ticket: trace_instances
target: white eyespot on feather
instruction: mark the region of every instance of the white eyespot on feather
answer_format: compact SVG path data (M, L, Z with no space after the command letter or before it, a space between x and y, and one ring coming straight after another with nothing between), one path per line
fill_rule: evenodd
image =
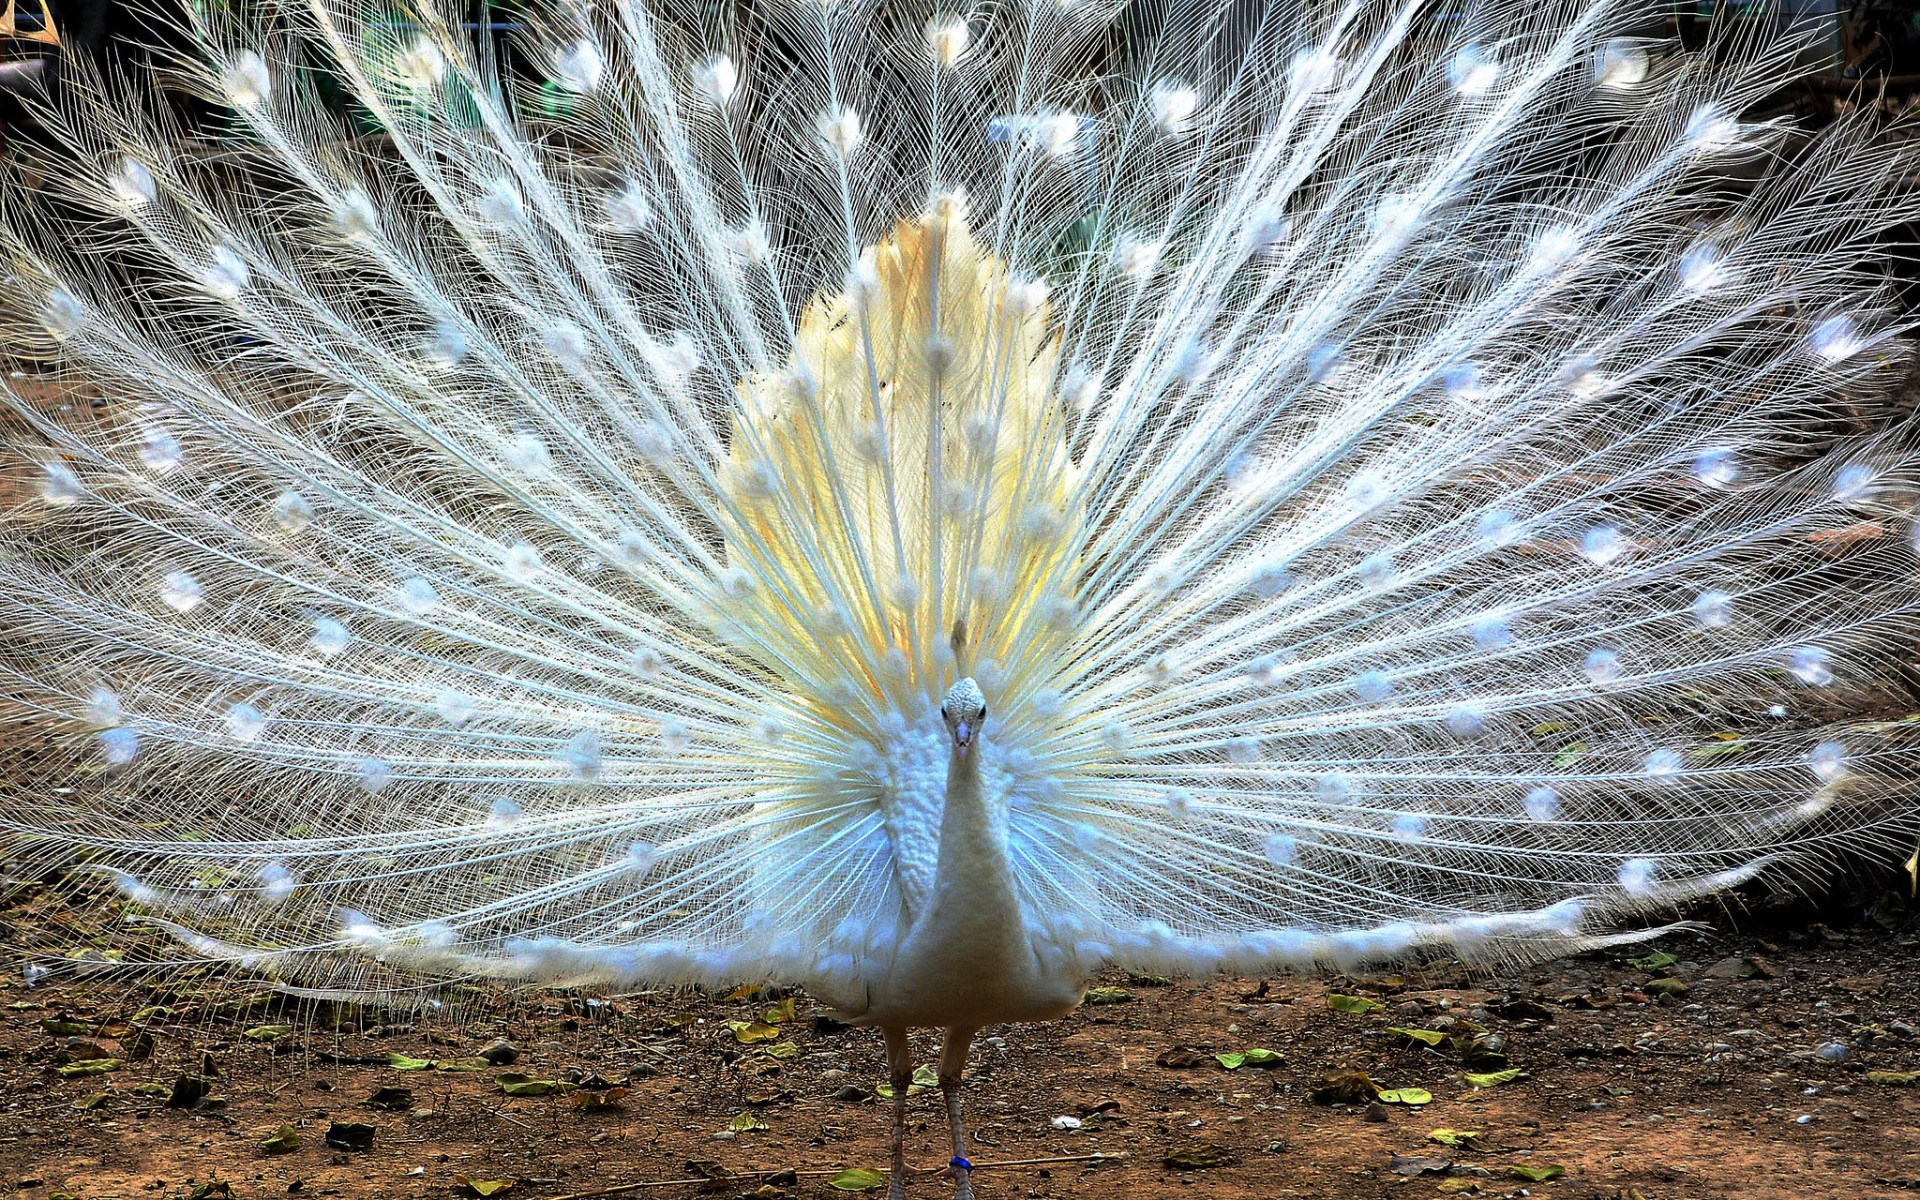
M593 730L583 730L572 737L561 752L560 759L572 781L582 783L594 782L600 775L604 766L604 753L598 732Z
M124 710L119 696L107 687L97 687L91 690L87 706L86 719L89 724L98 727L112 727L121 724L124 718Z
M1658 867L1654 860L1647 858L1632 858L1622 863L1617 872L1617 879L1620 887L1631 895L1641 896L1650 893L1653 889L1653 878Z
M476 715L477 707L471 696L454 689L445 689L438 694L434 703L434 710L437 716L448 725L457 728L463 725Z
M139 209L153 202L157 194L157 186L151 170L141 159L129 156L121 158L107 180L111 193L122 207L129 210Z
M236 107L250 109L259 107L272 92L271 74L267 65L259 54L251 50L241 50L230 59L222 74L222 87L230 104Z
M359 188L349 188L331 200L329 206L332 231L340 240L367 243L376 240L380 229L380 218L371 198Z
M203 588L197 578L185 570L173 570L164 574L161 583L160 591L162 602L177 613L186 614L199 606L203 599Z
M681 753L690 748L692 739L690 731L685 724L676 718L667 718L660 721L658 734L661 748L671 754Z
M1725 254L1718 246L1709 243L1701 243L1691 247L1682 254L1676 266L1676 271L1682 287L1687 291L1697 295L1724 288L1734 278Z
M1872 467L1862 464L1852 464L1842 468L1835 476L1833 495L1835 502L1843 506L1852 507L1864 505L1874 497L1876 474Z
M695 89L708 103L723 109L732 101L738 90L739 78L738 68L731 58L723 54L714 54L700 61L693 69L692 82Z
M1613 38L1604 42L1594 53L1593 70L1596 86L1606 90L1620 92L1632 90L1647 79L1651 65L1651 58L1645 45L1635 39Z
M952 69L969 50L971 37L968 23L964 17L950 14L939 14L929 21L924 32L929 50L938 66Z
M1697 107L1690 115L1683 135L1689 148L1697 152L1710 152L1728 149L1738 145L1742 137L1742 128L1739 120L1715 102L1706 102Z
M38 493L41 500L51 507L69 507L85 497L86 490L76 473L63 463L57 462L43 463Z
M1809 343L1815 354L1828 363L1838 363L1854 356L1864 349L1866 342L1856 321L1850 315L1838 314L1824 319L1814 326L1809 336Z
M1281 868L1291 867L1295 863L1298 852L1298 839L1291 835L1275 833L1265 837L1262 847L1263 856L1271 865Z
M420 352L425 364L431 369L438 371L450 371L461 365L469 355L469 347L464 334L458 326L451 321L443 320L436 323L433 334L420 342Z
M242 742L253 742L260 738L269 724L268 718L252 704L243 702L230 705L224 718L226 728L230 736Z
M664 657L654 648L642 645L635 648L629 655L629 662L636 675L642 680L651 681L657 680L665 670L666 664Z
M1602 525L1591 528L1583 535L1580 550L1581 555L1594 566L1604 568L1619 560L1629 550L1629 543L1618 528Z
M377 794L392 782L392 769L387 763L374 759L360 760L355 769L359 785L368 794Z
M584 375L591 362L592 348L586 332L576 323L566 320L550 320L540 327L541 346L555 362L572 374Z
M596 90L604 78L606 67L606 60L599 46L589 39L582 38L557 51L553 60L553 82L569 92L586 93Z
M1541 785L1530 789L1524 801L1524 810L1529 820L1538 823L1552 822L1558 819L1561 811L1561 799L1557 790L1550 786Z
M1472 739L1480 737L1488 731L1488 714L1484 707L1471 703L1455 706L1446 716L1445 724L1450 734L1459 739Z
M1808 765L1818 779L1825 784L1835 782L1847 773L1847 759L1844 745L1836 741L1826 741L1815 746L1808 756Z
M1731 625L1733 620L1733 596L1728 592L1717 590L1706 590L1698 594L1691 606L1691 612L1697 625L1703 630L1723 629Z
M1339 772L1331 772L1318 778L1315 782L1315 793L1318 799L1324 803L1335 805L1344 805L1350 802L1355 789L1353 782L1346 774Z
M90 310L84 302L63 287L53 287L47 292L41 309L40 320L43 329L57 341L69 340L83 329L90 318Z
M1813 686L1827 686L1833 682L1834 676L1829 653L1825 648L1817 646L1803 646L1792 650L1789 660L1789 672L1801 682Z
M1177 135L1190 131L1199 102L1198 91L1179 82L1167 81L1153 85L1148 96L1148 107L1154 121L1164 133Z
M109 767L117 767L129 764L136 758L139 750L139 736L135 730L125 727L117 727L101 731L98 736L104 764Z
M539 573L543 565L541 555L537 549L525 541L516 541L503 551L501 563L503 572L512 580L523 583L530 581Z
M1527 260L1527 269L1534 273L1545 273L1559 270L1575 260L1581 251L1579 232L1570 226L1560 225L1543 229L1535 239Z
M422 35L393 57L394 76L402 86L410 90L425 91L439 86L447 74L447 60L440 48L427 36Z
M1570 394L1581 401L1592 401L1604 396L1614 387L1614 382L1590 357L1582 355L1570 359L1562 369L1560 380Z
M1596 686L1604 687L1618 682L1624 674L1624 667L1618 654L1611 649L1596 648L1587 655L1583 667L1583 671L1589 682Z
M1004 307L1015 317L1028 317L1039 313L1047 303L1050 293L1050 287L1045 281L1031 276L1014 276L1008 283Z
M728 231L727 244L732 253L744 264L754 266L765 266L772 256L771 239L766 227L758 221L751 221Z
M1255 763L1261 758L1261 745L1258 739L1251 736L1242 734L1229 738L1226 743L1225 750L1228 760L1236 765L1247 766Z
M1257 598L1267 600L1278 598L1292 586L1293 578L1283 562L1268 562L1255 565L1248 575L1247 589Z
M202 289L215 298L233 300L246 291L250 283L250 269L244 258L232 248L223 245L214 247L210 252L208 262L200 271L200 284Z
M1194 802L1194 798L1191 792L1180 788L1174 788L1166 791L1163 797L1163 803L1171 819L1177 824L1184 824L1191 818Z
M1311 94L1329 90L1338 83L1343 64L1338 56L1323 48L1305 48L1295 53L1289 64L1288 78L1291 88L1297 92Z
M1393 194L1381 198L1373 211L1372 224L1374 235L1384 243L1398 243L1417 233L1427 216L1427 204L1416 194Z
M1644 774L1651 780L1662 782L1670 782L1677 778L1683 768L1683 759L1678 751L1671 749L1661 749L1648 754L1643 765Z
M421 576L416 575L407 578L398 585L395 599L398 607L404 612L415 617L424 616L432 611L440 601L436 591L428 580Z
M1392 553L1388 550L1379 550L1362 559L1358 567L1358 578L1364 587L1374 590L1385 590L1394 586L1399 578Z
M282 533L290 535L298 534L310 526L314 518L315 513L311 503L298 493L290 489L277 495L270 510L270 517L274 524Z
M525 204L515 183L511 178L500 176L488 181L473 202L473 211L480 221L497 229L507 229L522 226L526 217Z
M1477 43L1468 43L1457 50L1447 62L1447 80L1459 95L1471 99L1483 97L1491 91L1500 73L1500 64Z
M1392 680L1382 670L1374 669L1360 673L1354 680L1354 690L1361 700L1368 703L1379 703L1390 697L1393 690Z
M1497 650L1512 644L1514 639L1508 619L1499 614L1487 614L1475 620L1471 629L1471 635L1476 647L1482 650Z
M1074 364L1063 374L1060 387L1062 399L1075 413L1086 414L1097 404L1100 396L1100 384L1098 376L1084 365Z
M657 864L660 856L658 846L644 841L635 841L627 847L624 858L624 868L640 879L649 874Z
M332 617L320 616L313 619L313 632L308 642L323 659L332 659L345 651L351 642L351 634L344 623Z
M1340 344L1324 341L1308 352L1306 360L1307 375L1310 381L1318 383L1327 382L1341 373L1346 364L1346 356Z
M1137 282L1144 282L1152 277L1157 269L1163 246L1159 241L1139 236L1130 235L1117 240L1112 253L1113 266L1123 275Z
M637 182L627 181L624 185L603 195L601 199L601 207L606 226L610 231L618 233L638 233L648 228L654 221L654 207L649 193Z
M832 152L843 158L850 156L861 143L863 134L859 115L851 106L839 105L820 114L816 119L816 130L821 139Z
M1459 405L1474 407L1490 397L1491 390L1479 365L1470 361L1460 361L1449 365L1440 373L1439 380L1448 399Z
M509 798L498 798L491 802L488 813L483 823L487 828L499 830L510 829L518 825L523 815L523 810L521 805Z
M1480 514L1476 521L1476 537L1480 544L1489 549L1507 548L1517 543L1523 535L1523 530L1515 514L1505 510L1491 510Z
M169 430L154 425L143 432L138 455L143 465L149 470L159 474L164 474L176 468L182 460L183 452L179 442Z
M1423 815L1415 813L1401 813L1394 816L1389 827L1395 840L1405 844L1415 844L1425 841L1428 835L1428 819Z
M1723 488L1731 486L1739 480L1742 474L1742 467L1734 452L1730 449L1717 447L1701 451L1695 458L1693 464L1693 473L1700 482L1710 487Z
M269 903L280 903L292 896L299 884L298 876L278 861L267 863L259 868L257 874L260 881L262 898Z

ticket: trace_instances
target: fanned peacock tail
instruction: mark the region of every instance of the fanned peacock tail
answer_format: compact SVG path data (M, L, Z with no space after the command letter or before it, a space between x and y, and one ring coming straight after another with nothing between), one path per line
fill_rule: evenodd
M1641 33L1631 4L1100 4L536 5L510 46L476 39L444 12L316 2L257 22L198 6L177 102L96 83L44 117L52 143L12 163L1 196L8 429L0 471L0 824L31 859L97 867L185 948L300 983L352 983L380 963L435 975L716 982L771 974L847 996L882 966L932 877L946 751L936 705L957 674L977 677L992 712L982 765L1036 949L1054 969L1203 969L1391 959L1426 949L1510 960L1640 931L1681 900L1759 875L1791 883L1843 851L1886 851L1915 826L1913 739L1892 708L1916 616L1917 429L1880 400L1906 365L1885 231L1920 216L1914 145L1850 117L1816 134L1753 113L1792 73L1808 38L1762 17L1725 22L1695 51Z

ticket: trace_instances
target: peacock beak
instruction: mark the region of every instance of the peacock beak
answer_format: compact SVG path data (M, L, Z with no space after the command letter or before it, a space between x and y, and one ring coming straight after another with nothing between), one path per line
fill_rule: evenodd
M965 749L970 747L973 741L974 731L970 723L964 718L955 723L953 733L954 743L957 748Z

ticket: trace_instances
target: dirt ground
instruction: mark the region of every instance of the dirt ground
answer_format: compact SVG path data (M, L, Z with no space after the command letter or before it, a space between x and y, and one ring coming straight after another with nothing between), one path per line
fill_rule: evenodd
M1107 976L1087 1006L1060 1023L988 1029L976 1050L968 1100L979 1200L1019 1197L1412 1197L1454 1194L1671 1200L1699 1197L1889 1197L1920 1190L1920 934L1910 905L1887 900L1742 914L1737 931L1690 934L1499 975L1439 963L1387 978L1173 981ZM802 997L453 992L451 1007L425 1017L288 998L223 978L44 980L30 989L15 968L0 989L0 1197L508 1196L513 1200L587 1196L837 1196L836 1171L885 1165L887 1103L873 1095L882 1073L878 1035L831 1025ZM938 1090L913 1097L910 1195L950 1196ZM40 889L0 913L0 927L67 919L57 888ZM480 1053L502 1037L521 1052L516 1062L487 1063Z

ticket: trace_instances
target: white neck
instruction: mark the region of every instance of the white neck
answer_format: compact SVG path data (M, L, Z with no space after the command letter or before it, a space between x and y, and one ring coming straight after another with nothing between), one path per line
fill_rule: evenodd
M1002 831L993 819L979 778L982 746L977 736L970 747L951 746L935 881L935 898L928 915L944 911L944 921L989 922L1024 940L1024 930Z

